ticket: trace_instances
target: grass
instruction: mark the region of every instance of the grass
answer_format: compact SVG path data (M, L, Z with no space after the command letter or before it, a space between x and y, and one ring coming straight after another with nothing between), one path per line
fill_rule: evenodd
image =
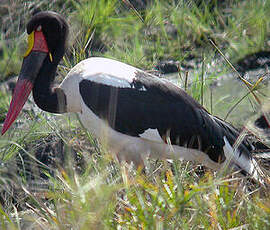
M42 112L31 104L31 109L23 112L17 122L17 129L11 129L0 141L0 229L165 229L270 229L270 208L269 191L253 184L248 191L242 188L248 181L235 175L224 176L207 169L202 173L200 166L187 162L176 161L172 163L148 160L145 170L137 170L126 165L119 165L97 140L81 127L77 118L72 115L57 116ZM224 61L212 62L217 59L217 51L209 42L209 37L217 44L227 58L234 63L247 54L268 48L270 1L228 1L223 5L218 1L204 1L200 4L193 1L153 1L153 5L142 11L137 10L127 1L107 1L103 0L83 1L64 0L46 1L28 1L17 0L3 3L0 7L1 16L0 35L0 82L18 73L25 43L25 25L30 16L29 11L35 5L44 10L54 10L65 15L71 26L70 47L58 71L59 79L63 78L73 65L90 56L103 56L117 59L144 69L150 69L161 60L173 59L182 63L188 63L187 59L193 57L199 62L196 66L196 74L189 73L187 83L185 79L185 73L181 73L182 83L190 94L216 114L223 109L220 115L224 115L242 96L226 102L222 100L209 104L206 88L230 68ZM8 108L11 93L0 90L0 120L3 121ZM56 163L49 168L36 161L35 157L37 153L48 153ZM250 99L254 104L254 98L250 95ZM218 87L213 93L217 94ZM50 178L45 180L44 175ZM37 184L31 185L34 180Z

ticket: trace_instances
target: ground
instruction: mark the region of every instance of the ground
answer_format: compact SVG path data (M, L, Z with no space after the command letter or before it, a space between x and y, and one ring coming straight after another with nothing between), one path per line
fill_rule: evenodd
M40 111L30 99L13 128L4 136L0 137L0 159L1 202L0 211L1 229L147 229L269 229L270 209L269 190L237 175L226 175L189 162L176 161L171 162L148 159L145 168L136 169L121 165L81 125L75 115L58 116ZM240 80L231 80L232 84L226 85L227 77L234 78L238 76L224 59L225 56L245 78L254 84L262 75L265 79L257 85L255 93L262 102L268 99L261 94L269 91L268 86L270 1L182 1L123 1L119 0L67 1L32 1L13 0L0 2L0 33L0 80L1 84L0 99L0 122L3 122L9 105L13 83L6 83L7 79L11 81L19 72L26 41L25 26L34 8L38 7L43 10L54 10L64 15L71 26L68 51L58 70L57 83L61 81L71 67L88 56L103 56L117 59L148 71L159 70L163 73L169 71L178 71L177 82L210 111L216 114L223 108L222 117L229 113L228 120L239 126L249 124L260 114L260 105ZM215 95L220 93L217 100L211 102L211 91ZM241 109L234 114L228 112L235 106ZM210 38L221 51L224 57L211 44ZM257 130L262 140L267 138L261 130ZM235 122L235 116L240 116L240 122ZM240 112L247 108L250 113ZM269 172L269 167L264 168Z

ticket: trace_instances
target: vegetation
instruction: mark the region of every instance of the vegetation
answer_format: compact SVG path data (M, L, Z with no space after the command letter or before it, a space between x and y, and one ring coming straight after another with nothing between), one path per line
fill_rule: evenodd
M58 116L40 111L30 100L27 107L21 114L16 124L17 129L12 129L0 139L0 229L198 229L270 229L270 200L268 191L235 175L226 176L187 162L174 161L173 163L149 160L146 164L146 168L137 170L127 165L119 165L113 158L80 124L77 118L73 115ZM18 74L26 41L25 26L36 6L43 10L53 10L65 15L71 26L69 49L59 68L57 80L61 81L73 65L90 56L103 56L117 59L147 70L152 69L160 60L177 60L180 66L191 65L197 70L194 75L179 72L179 81L199 102L203 103L212 111L217 111L217 105L210 103L205 90L220 76L231 69L210 42L211 39L221 50L224 55L233 63L246 55L257 51L269 49L270 23L270 1L261 0L241 1L226 1L208 0L203 1L167 0L152 1L144 8L140 8L130 0L84 0L80 1L70 0L38 1L9 0L0 5L0 83ZM3 86L0 93L0 123L4 119L10 99L10 93ZM55 163L48 162L51 169L36 160L37 153L42 155L48 153ZM259 105L251 94L246 100L251 102L246 105L256 111ZM227 112L242 97L221 104ZM262 96L256 91L256 95L262 100ZM249 188L244 188L247 182Z

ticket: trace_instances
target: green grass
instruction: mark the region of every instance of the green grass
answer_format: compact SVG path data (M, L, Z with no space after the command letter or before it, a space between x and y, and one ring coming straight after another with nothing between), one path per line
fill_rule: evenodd
M18 121L0 140L0 229L28 229L31 225L35 229L224 229L270 229L270 209L269 190L265 190L257 185L250 185L250 190L244 190L242 185L248 181L235 175L224 176L207 169L202 176L199 172L198 166L188 162L175 161L172 163L149 160L144 171L119 165L97 140L81 126L76 117L72 115L56 116L35 109L22 112ZM227 1L226 6L217 1L206 1L200 5L192 1L156 1L144 10L139 11L131 7L127 1L86 0L78 1L69 0L41 1L27 1L18 0L0 5L1 24L0 29L0 82L14 75L18 74L25 44L25 25L30 16L29 12L35 5L44 10L53 10L64 14L71 25L69 49L59 68L59 79L63 79L67 72L80 61L92 55L110 57L149 70L160 60L172 59L184 63L188 63L187 58L194 56L200 63L194 74L190 73L186 86L185 75L182 71L180 84L187 87L188 93L214 113L223 116L243 95L228 101L217 101L210 103L206 87L229 69L225 61L213 62L217 57L216 50L207 39L212 39L222 51L233 63L245 55L255 51L268 49L270 6L270 1ZM57 163L53 178L44 166L41 171L51 178L45 182L51 188L33 192L28 177L33 174L37 182L44 182L39 172L39 163L34 158L37 149L46 150L48 139L62 142L64 148L56 148ZM0 120L3 121L8 108L11 93L0 90ZM254 103L254 98L250 96L250 100ZM18 160L24 167L19 167Z
M38 229L44 227L51 229L160 229L196 229L200 228L207 229L229 229L244 226L244 229L268 229L270 224L269 218L270 210L270 203L267 191L259 193L249 194L241 189L241 179L223 178L218 178L210 170L202 177L196 176L196 167L187 163L176 161L171 165L161 162L151 163L146 174L122 167L115 163L108 154L102 152L102 155L93 155L86 170L82 175L73 170L72 164L68 164L59 169L56 178L51 178L51 182L54 184L53 189L44 193L34 193L28 190L26 183L24 189L24 206L31 207L27 212L18 210L14 207L10 207L9 212L3 210L1 218L3 229L15 229L28 221ZM80 134L74 138L83 138ZM81 145L81 151L85 150Z
M229 1L223 5L217 1L203 3L198 6L192 1L154 1L153 5L142 11L129 7L128 1L109 1L85 0L80 2L58 0L53 2L43 1L35 6L45 10L54 10L66 16L72 26L70 40L70 45L84 51L86 56L93 55L112 57L146 69L151 68L160 60L173 59L185 63L185 57L192 56L201 58L204 53L208 64L215 51L208 39L211 38L233 62L252 52L267 49L268 45L269 27L270 1L252 1L248 2L238 1ZM29 17L29 10L34 8L32 4L19 0L12 5L16 10L10 7L4 18L6 23L0 27L2 32L1 40L3 44L3 56L2 65L6 66L8 57L12 60L10 66L17 66L19 58L22 53L17 46L22 39L18 38L18 34L23 34L26 22ZM6 50L6 41L10 41L15 48ZM9 33L5 33L6 27L12 25ZM19 72L17 67L14 72Z

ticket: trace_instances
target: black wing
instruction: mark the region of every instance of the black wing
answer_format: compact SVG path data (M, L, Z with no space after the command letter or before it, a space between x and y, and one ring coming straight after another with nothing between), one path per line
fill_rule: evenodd
M189 147L200 149L208 154L212 160L219 161L224 161L223 149L224 143L223 138L224 132L228 132L219 123L216 118L210 115L206 110L184 91L173 84L151 75L144 72L137 72L135 78L131 83L124 79L115 78L116 84L108 85L86 79L81 81L79 85L81 95L85 104L98 116L107 121L110 126L117 131L126 134L134 136L138 136L148 129L157 129L161 137L165 140L168 135L172 144L185 145ZM115 77L110 76L110 80ZM119 83L119 87L115 86Z

